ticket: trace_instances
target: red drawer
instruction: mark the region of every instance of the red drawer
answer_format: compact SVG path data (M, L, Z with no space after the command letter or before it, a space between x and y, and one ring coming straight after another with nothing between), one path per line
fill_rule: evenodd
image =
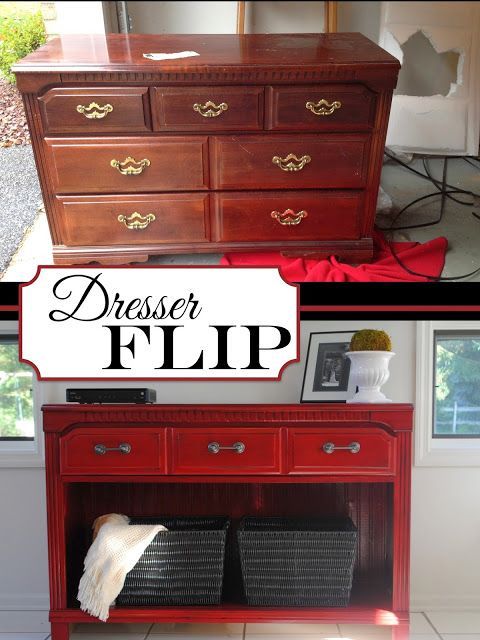
M60 439L60 473L65 474L142 474L163 472L164 464L164 458L161 444L162 432L154 431L137 432L133 433L131 429L98 429L94 430L78 428Z
M381 429L372 427L359 430L334 427L326 427L321 429L290 429L288 437L289 457L289 472L301 474L326 474L330 473L353 474L365 473L372 474L383 474L394 473L395 467L395 438Z
M276 429L227 429L223 428L197 429L178 428L173 430L172 443L172 473L186 475L231 475L254 474L279 474L281 464L280 441L280 431Z

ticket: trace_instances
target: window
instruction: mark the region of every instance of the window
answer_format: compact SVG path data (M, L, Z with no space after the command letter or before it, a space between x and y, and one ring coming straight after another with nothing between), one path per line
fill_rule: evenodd
M480 466L480 321L426 321L417 323L417 346L415 428L415 465L420 466Z
M0 335L0 440L33 440L35 435L33 413L33 380L32 369L18 360L18 336L14 334Z
M40 408L42 403L41 396L41 387L31 367L19 361L18 323L10 321L0 321L0 467L30 467L43 466L44 463Z
M435 373L434 377L435 397L433 431L433 438L463 438L480 437L480 332L472 333L449 331L434 331L435 356Z

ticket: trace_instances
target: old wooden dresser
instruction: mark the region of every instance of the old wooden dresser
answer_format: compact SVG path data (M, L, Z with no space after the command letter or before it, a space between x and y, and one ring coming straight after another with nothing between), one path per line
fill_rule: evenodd
M151 254L239 251L278 251L321 256L332 255L351 261L368 260L372 254L372 231L392 92L396 82L400 62L359 33L264 35L100 35L66 36L52 40L14 66L18 86L23 95L57 263L121 263L146 260ZM159 61L146 58L143 54L194 51L200 55Z
M222 604L211 606L112 607L108 622L311 622L391 625L394 640L409 640L409 545L412 406L404 404L360 405L332 404L299 405L52 405L43 407L45 433L52 640L69 640L69 623L99 621L80 610L76 597L84 559L91 541L91 525L96 516L117 511L132 516L188 515L229 515L232 535L244 515L309 517L323 515L349 515L358 528L358 549L351 600L347 608L296 608L247 606L242 593L242 579L230 555L226 562Z

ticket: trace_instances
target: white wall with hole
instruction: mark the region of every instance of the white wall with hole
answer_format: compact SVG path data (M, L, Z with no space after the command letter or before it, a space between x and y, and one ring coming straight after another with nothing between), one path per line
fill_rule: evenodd
M402 67L393 100L387 139L387 146L404 151L428 154L453 155L478 155L480 127L480 4L476 2L382 2L379 41L380 45L401 61Z

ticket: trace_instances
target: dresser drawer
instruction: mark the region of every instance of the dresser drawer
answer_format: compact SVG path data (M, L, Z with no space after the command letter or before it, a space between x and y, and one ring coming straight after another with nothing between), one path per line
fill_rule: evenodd
M172 87L157 87L153 89L152 109L154 126L155 130L184 131L194 131L199 134L203 131L238 130L258 130L263 128L264 110L264 87L206 87L197 87L180 88Z
M172 473L194 475L200 474L205 475L272 474L279 474L281 465L280 442L280 433L278 429L227 428L196 429L178 428L173 430L172 437Z
M217 189L285 189L310 188L359 188L365 185L368 166L368 157L367 150L369 138L364 134L327 134L321 135L305 134L301 136L295 135L270 135L223 137L213 137L211 143L211 176L213 187Z
M283 192L248 192L218 193L213 196L213 209L215 213L214 237L215 241L253 241L261 239L265 241L320 240L334 239L340 236L346 239L358 239L361 234L361 219L364 196L363 192L351 191L285 191Z
M124 133L143 132L151 130L148 94L148 87L84 88L62 88L52 88L39 98L40 108L46 133Z
M349 131L368 130L372 128L374 123L376 104L375 94L362 85L343 85L327 84L307 87L302 86L284 87L267 87L266 92L266 129L278 130Z
M163 472L164 464L163 448L161 444L163 431L148 431L132 433L132 429L119 428L111 429L86 429L78 428L60 439L60 473L65 474L121 474L126 472L136 474L156 473Z
M159 191L207 190L208 185L207 138L200 137L155 138L70 138L66 139L52 138L46 139L47 153L55 191L59 193L117 193Z
M62 241L66 246L126 245L168 243L206 242L209 238L209 218L208 195L203 193L191 193L189 194L164 194L137 196L57 196Z
M289 458L289 472L303 474L321 474L334 473L355 474L365 472L371 474L383 474L394 473L395 469L394 455L395 449L395 439L380 428L371 427L360 430L332 427L325 427L320 429L290 429L288 436Z

